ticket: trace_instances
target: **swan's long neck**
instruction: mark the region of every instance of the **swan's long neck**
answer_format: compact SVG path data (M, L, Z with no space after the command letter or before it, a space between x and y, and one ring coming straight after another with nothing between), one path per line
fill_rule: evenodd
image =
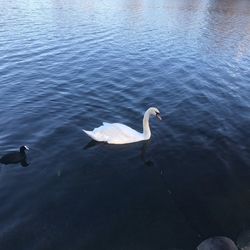
M149 112L145 112L143 120L143 137L147 140L151 137L151 133L149 124L149 120L150 116Z

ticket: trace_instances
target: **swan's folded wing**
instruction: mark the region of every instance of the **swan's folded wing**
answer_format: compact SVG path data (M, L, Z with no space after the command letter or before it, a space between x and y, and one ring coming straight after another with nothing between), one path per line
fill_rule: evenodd
M103 121L103 126L107 126L112 125L112 123L104 122Z
M121 144L134 142L142 140L143 138L142 134L127 126L123 124L117 123L109 123L103 122L103 125L97 128L96 128L92 131L85 131L85 134L86 133L95 140L98 141L104 141L113 144Z
M110 124L106 125L110 128L108 143L120 144L124 143L128 143L132 142L139 141L142 139L142 134L131 128L123 124L117 123L112 123L114 124Z

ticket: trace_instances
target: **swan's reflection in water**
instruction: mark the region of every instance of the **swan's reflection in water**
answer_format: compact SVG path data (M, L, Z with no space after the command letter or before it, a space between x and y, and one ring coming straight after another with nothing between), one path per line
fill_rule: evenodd
M149 166L154 166L153 160L147 159L147 151L150 144L151 140L147 140L147 141L140 142L136 142L142 144L142 145L140 148L140 158L144 164L144 165ZM129 145L135 145L134 143L132 144L123 144L119 145L109 144L104 142L100 142L93 140L92 140L86 144L83 148L85 150L87 150L96 147L100 146L113 147L119 148L123 147L123 148L128 146Z
M148 141L144 141L142 146L141 148L141 152L140 157L141 155L141 160L143 161L144 165L152 167L153 165L154 167L154 162L152 160L148 159L146 158L148 158L147 155L148 147L150 146L151 140L146 140Z
M85 150L89 150L87 149L93 148L97 146L107 144L103 142L94 141L96 140L92 140L86 144L83 148Z

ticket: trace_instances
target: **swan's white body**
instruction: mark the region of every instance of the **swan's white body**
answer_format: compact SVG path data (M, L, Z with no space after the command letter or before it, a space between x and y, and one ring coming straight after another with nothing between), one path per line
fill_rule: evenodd
M123 124L119 123L109 123L103 122L103 125L99 127L94 129L93 131L89 131L83 130L85 133L93 139L97 141L104 142L106 142L110 144L124 144L136 142L150 139L151 135L151 133L149 125L149 119L151 115L154 115L161 119L159 110L156 108L151 107L145 112L143 120L143 133L138 132L135 130Z

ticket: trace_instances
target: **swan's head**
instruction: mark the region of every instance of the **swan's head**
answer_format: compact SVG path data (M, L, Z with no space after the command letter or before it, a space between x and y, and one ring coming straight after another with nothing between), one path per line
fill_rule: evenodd
M162 119L160 115L160 112L157 108L153 107L150 108L146 111L149 112L149 115L156 116L159 120L163 120Z

